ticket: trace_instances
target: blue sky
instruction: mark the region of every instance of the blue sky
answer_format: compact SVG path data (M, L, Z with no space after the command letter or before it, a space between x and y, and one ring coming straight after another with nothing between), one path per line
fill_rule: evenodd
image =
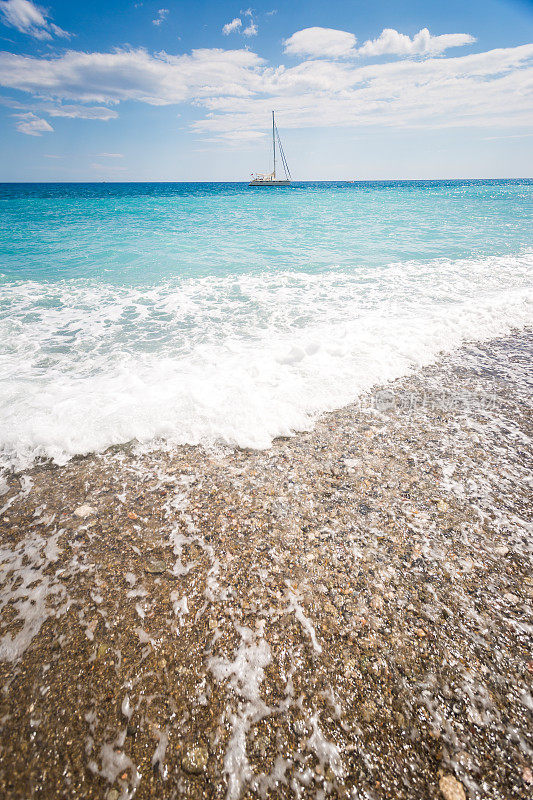
M298 179L477 177L530 177L533 173L533 3L520 0L471 2L391 1L270 2L244 6L234 2L109 1L81 4L57 0L38 4L25 0L0 0L0 180L246 180L251 172L269 169L269 112L274 107L292 173Z

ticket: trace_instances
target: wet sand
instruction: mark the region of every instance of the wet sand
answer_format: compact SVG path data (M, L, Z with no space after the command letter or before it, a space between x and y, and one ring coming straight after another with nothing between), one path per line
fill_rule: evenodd
M526 798L533 788L532 682L531 459L531 332L465 349L319 420L313 431L275 442L268 451L188 448L143 453L130 446L9 477L9 489L0 499L0 794L1 798L241 798L490 799Z

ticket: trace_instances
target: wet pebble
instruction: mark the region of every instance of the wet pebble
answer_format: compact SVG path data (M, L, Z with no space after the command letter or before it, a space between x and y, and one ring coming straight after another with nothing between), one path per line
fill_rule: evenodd
M206 747L196 745L188 748L183 756L181 764L184 771L190 774L197 775L205 771L208 763L208 752Z
M157 559L148 559L144 567L145 571L149 573L156 574L161 574L165 572L166 568L166 564L163 560Z
M463 768L471 772L475 771L476 767L476 763L474 759L471 754L464 750L460 751L456 754L456 759Z
M368 723L375 719L378 712L377 705L371 700L364 703L361 708L361 715L364 721Z
M75 516L81 519L84 519L96 513L96 509L88 504L84 504L74 510L74 516Z
M358 663L357 659L353 658L348 658L345 662L345 668L344 673L346 677L350 677L356 672L358 667Z
M439 782L439 788L445 800L466 800L466 795L462 784L452 775L444 775Z
M98 646L96 656L99 659L103 658L106 654L109 649L108 645L104 643L100 643Z
M513 605L515 605L520 602L520 598L516 595L511 593L506 593L503 595L503 599L507 601L509 603Z

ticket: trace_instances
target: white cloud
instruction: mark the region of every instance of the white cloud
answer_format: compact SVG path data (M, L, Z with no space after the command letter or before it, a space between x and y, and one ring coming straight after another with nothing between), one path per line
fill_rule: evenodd
M362 56L398 55L402 56L425 55L438 55L448 48L467 45L476 41L472 35L459 33L432 36L427 28L421 29L412 39L408 36L400 33L396 30L387 28L383 30L378 39L366 41L358 50L358 54Z
M361 66L350 62L316 60L303 62L292 68L267 68L262 71L261 87L250 97L244 98L219 96L203 100L209 115L194 124L196 131L220 136L237 129L264 130L270 109L276 107L284 128L335 126L360 129L365 126L422 127L442 128L457 127L527 126L533 124L533 104L531 100L531 86L533 82L533 44L452 58L438 58Z
M100 153L96 155L96 157L101 158L103 157L108 158L124 158L123 154L119 153L107 153L103 152L105 153Z
M241 18L237 17L222 27L222 32L225 36L235 32L239 32L243 35L249 37L257 35L258 31L258 27L253 18L253 12L251 8L240 12L242 16L247 16L249 19L247 26L243 29L243 23Z
M237 149L252 145L271 136L270 132L255 130L234 130L225 132L213 137L202 136L201 142L212 143L220 147L221 140L226 148Z
M16 126L17 130L25 134L35 136L41 136L43 132L49 132L53 131L52 126L45 120L30 112L14 114L13 116L18 119Z
M61 28L50 21L48 13L43 9L28 0L0 0L0 12L3 18L4 23L16 29L20 32L27 34L39 40L49 40L56 36L70 38L71 34Z
M490 141L508 139L512 139L529 138L533 136L533 133L524 133L520 134L510 135L492 136L488 137L483 137L483 141Z
M264 63L260 57L248 50L227 50L217 49L195 50L189 55L172 56L164 52L153 55L143 49L115 51L111 53L89 53L69 51L57 57L39 58L0 52L0 85L55 99L72 100L84 103L104 103L113 104L127 100L135 100L154 105L165 105L220 95L235 96L249 96L260 83L259 67Z
M243 35L249 37L254 36L258 34L258 27L254 20L253 16L253 12L251 8L246 9L248 10L240 13L243 13L249 17L249 22L247 26L243 31Z
M119 113L115 110L106 106L68 105L58 104L47 102L42 102L22 103L12 98L0 97L0 104L7 106L22 112L33 112L44 113L48 116L69 118L90 119L105 121L117 118Z
M163 8L162 8L157 11L158 16L154 19L152 20L152 24L156 26L160 26L166 19L169 13L169 9Z
M344 31L320 27L311 27L296 32L284 41L285 52L291 55L302 56L337 58L342 58L356 55L356 38L354 34Z
M50 116L57 117L87 119L106 121L117 118L118 112L105 106L62 105L54 105L42 104L39 109Z
M52 115L51 106L61 110L54 113L103 119L116 115L118 103L128 100L162 106L190 102L202 116L192 127L201 135L223 139L240 131L251 141L253 132L264 132L272 107L278 110L283 128L339 126L361 130L364 126L423 127L462 127L526 126L532 124L533 44L453 57L429 57L363 65L355 59L315 58L290 66L268 64L250 50L197 50L188 55L151 54L143 49L98 53L67 52L61 55L40 58L6 53L0 54L0 85L31 94L33 111Z
M243 31L243 35L248 36L248 37L257 35L258 31L258 28L256 24L253 19L250 19L250 21L248 25Z
M476 39L468 34L461 33L432 36L427 28L422 29L412 38L393 29L384 29L377 39L366 41L360 48L356 47L357 40L354 34L346 31L319 27L311 27L296 32L284 42L286 53L297 56L308 56L314 58L347 58L357 56L371 57L386 55L408 56L422 55L426 56L437 55L449 48L473 43Z
M221 32L225 35L228 35L242 28L242 20L239 18L234 18L232 21L224 25Z
M252 130L238 130L234 131L228 132L224 135L230 140L249 141L256 141L264 139L268 135L264 131Z

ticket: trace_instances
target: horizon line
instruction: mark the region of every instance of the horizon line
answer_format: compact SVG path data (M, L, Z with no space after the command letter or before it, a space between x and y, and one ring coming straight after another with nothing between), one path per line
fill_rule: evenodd
M240 181L234 180L151 180L118 180L114 179L84 180L80 179L52 180L0 180L0 185L29 185L86 184L94 185L117 184L221 184L249 185L249 179ZM479 181L524 180L533 180L533 176L506 176L486 177L463 176L459 177L404 178L366 178L362 179L352 178L340 178L292 180L290 184L315 183L372 183L410 181L414 182L437 181L463 181L474 180Z

